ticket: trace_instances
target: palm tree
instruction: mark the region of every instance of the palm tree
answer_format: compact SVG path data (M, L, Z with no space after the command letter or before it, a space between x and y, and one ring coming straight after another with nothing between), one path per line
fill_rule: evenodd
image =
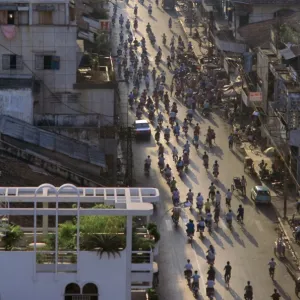
M81 248L86 250L89 251L94 251L96 250L100 258L102 258L103 254L106 253L110 259L111 254L113 257L120 256L120 251L125 248L125 241L124 236L116 234L86 234L82 236L81 241L82 245Z

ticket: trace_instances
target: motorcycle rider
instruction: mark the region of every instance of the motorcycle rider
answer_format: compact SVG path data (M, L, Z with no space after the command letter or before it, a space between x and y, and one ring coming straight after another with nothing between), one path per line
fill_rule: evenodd
M197 230L201 232L205 232L204 231L206 225L205 224L205 220L202 218L201 218L197 225Z
M168 22L170 30L172 27L172 18L170 17Z
M171 176L171 169L169 165L170 164L167 164L164 170L164 174L167 179L169 179Z
M162 123L164 118L162 112L159 112L158 117L157 115L157 119L158 123Z
M212 213L209 211L211 210L207 211L205 219L206 226L210 229L211 229L212 223Z
M180 127L178 123L177 122L173 129L174 134L175 136L179 136L180 132Z
M214 294L214 288L215 282L212 280L208 280L206 284L207 286L206 291L206 295L209 297Z
M274 275L275 273L276 261L275 263L274 258L271 258L270 262L268 263L269 269L269 273Z
M172 199L173 203L179 203L180 201L180 197L179 190L176 188L172 193Z
M149 4L148 9L148 14L151 15L152 15L152 6L153 5Z
M202 114L208 113L210 109L210 105L208 100L205 100L203 106Z
M220 216L220 206L215 206L214 213L214 220L216 224L218 224Z
M124 20L124 18L122 14L121 14L119 18L119 23L122 27L123 26Z
M242 205L239 205L239 207L237 211L237 220L241 222L242 223L243 223L244 217L244 209Z
M245 299L249 300L253 298L253 287L251 285L250 281L248 281L247 284L244 289L245 293Z
M193 111L190 107L187 111L187 119L191 122L193 118Z
M225 272L224 276L225 282L229 282L229 281L231 277L231 272L232 268L229 261L227 261L227 263L224 268Z
M184 267L184 273L186 277L192 277L192 272L193 268L192 264L191 264L189 259L188 258L187 263Z
M207 273L208 277L207 280L213 280L214 282L215 278L216 272L213 266L211 264Z
M187 194L187 200L192 203L193 203L193 200L194 194L190 188Z
M170 129L168 125L164 130L164 136L165 140L169 140L170 138Z
M174 223L176 222L178 223L181 211L181 208L178 206L174 206L172 210L172 215L171 217Z
M197 207L201 212L203 205L204 199L202 195L200 194L202 193L198 193L197 197L196 198L196 203Z
M170 185L171 191L174 191L176 189L176 185L177 183L174 177L173 177L171 181L170 180Z
M231 225L232 227L233 213L231 210L231 209L229 209L228 214L227 212L225 219L226 217L226 221L230 227Z
M151 165L151 159L149 155L145 160L145 170L149 170Z
M215 259L215 251L212 245L210 245L208 252L207 250L207 254L206 258L209 264L210 264L214 263Z
M188 140L187 140L183 147L185 149L182 151L186 151L189 155L190 151L190 144Z
M194 235L195 230L195 226L194 225L193 220L190 219L188 223L186 225L187 229L186 231L188 236L190 235Z
M137 16L138 12L138 8L137 4L135 4L134 9L134 15Z
M231 203L232 193L230 189L228 189L226 193L226 206L227 204L229 208L231 205Z
M146 31L149 32L151 32L151 26L149 22L146 27Z
M166 35L164 32L162 36L163 45L166 45L167 40Z
M165 159L163 154L160 154L158 158L158 164L160 169L163 169L164 167L164 163Z
M217 191L215 197L215 206L216 208L220 208L221 202L221 195L219 191Z
M178 172L182 172L184 165L183 161L180 156L176 164L176 167Z
M205 150L203 157L202 157L204 164L205 168L207 169L208 168L209 158Z
M199 284L200 274L199 276L198 271L194 271L194 275L192 277L193 280L192 285L192 289L198 288L199 290Z
M176 147L174 146L172 150L172 154L173 160L178 160L178 151Z
M219 165L217 160L216 160L213 166L213 174L215 178L217 178L219 174Z
M209 198L214 198L215 197L215 193L216 187L213 182L212 182L210 186L209 187Z
M275 300L280 300L281 296L278 292L277 289L274 289L274 292L271 296L272 299Z

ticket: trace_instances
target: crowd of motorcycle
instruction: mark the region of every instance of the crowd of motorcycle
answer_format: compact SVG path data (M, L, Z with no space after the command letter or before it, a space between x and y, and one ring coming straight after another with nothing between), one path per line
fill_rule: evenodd
M121 29L119 34L120 42L117 52L118 56L116 63L119 76L124 76L125 82L133 82L133 88L128 97L128 104L131 109L135 109L136 119L141 119L143 114L147 114L150 121L153 125L156 118L155 140L158 146L158 164L161 172L171 189L174 206L172 219L177 226L178 222L176 210L180 210L182 206L192 208L194 195L190 189L184 203L179 202L179 192L176 187L176 182L169 164L165 164L165 150L161 140L162 131L167 145L172 131L178 143L182 131L186 140L181 153L176 147L172 147L172 155L176 170L181 178L188 171L190 150L191 145L188 139L188 132L191 127L193 131L192 143L198 151L199 145L200 127L198 123L193 126L193 119L196 108L200 106L203 117L209 117L211 102L204 98L213 91L212 85L213 79L207 76L199 77L197 67L190 58L193 54L193 48L190 42L186 48L183 39L179 36L176 41L174 34L170 40L170 53L166 60L167 68L173 72L173 78L168 90L166 90L166 74L164 70L159 73L159 67L162 61L162 50L159 45L155 59L155 66L150 70L150 59L145 36L139 41L132 35L130 19L125 20L121 13L118 21ZM210 246L206 257L209 265L206 294L211 300L214 296L215 269L213 268L216 253L214 247ZM195 297L198 297L199 289L199 275L195 271L194 275L189 260L185 270L185 275ZM205 206L206 219L202 219L196 226L202 238L205 225L211 233L212 215L211 222L207 222L208 215L211 213L207 203L203 204L203 196L199 193L197 197L197 205L201 216L202 208L198 206L198 199L202 198L202 206ZM178 110L176 100L171 104L171 98L175 87L175 97L186 105L186 116L181 125L177 117ZM215 212L219 209L218 202L221 197L212 182L209 193L209 197L215 205ZM205 137L205 143L208 148L213 147L216 137L214 130L209 127ZM149 41L153 47L156 43L156 38L148 22L146 29ZM249 281L245 288L245 300L253 300L253 289ZM187 237L192 242L195 229L192 220L187 224ZM226 282L228 288L231 274L231 267L229 261L224 269ZM228 220L234 216L230 208L231 193L229 189L226 195L226 203L229 209ZM132 26L136 32L138 26L138 6L134 5L134 11L135 19ZM145 160L144 169L146 174L149 174L152 161L149 155ZM219 166L216 160L213 165L212 172L217 182L219 173ZM207 172L209 167L209 158L206 151L203 156L203 164ZM118 7L114 4L112 22L115 26ZM162 38L163 47L167 45L167 37L163 33ZM243 222L243 208L240 204L238 212ZM276 290L271 297L275 300L281 298ZM152 7L149 3L148 14L152 16ZM192 86L187 78L192 78L196 85ZM172 19L169 18L169 29L172 29ZM168 117L167 122L162 111L166 113ZM152 95L150 93L150 84L153 88ZM145 84L145 89L141 89L141 84ZM125 30L122 30L125 22Z

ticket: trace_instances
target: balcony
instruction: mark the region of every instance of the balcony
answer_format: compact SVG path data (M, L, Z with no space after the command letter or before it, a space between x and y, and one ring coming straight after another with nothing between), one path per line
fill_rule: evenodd
M153 270L154 266L153 261L153 252L151 251L132 251L132 263L131 278L132 288L135 289L145 289L150 288L152 287L153 275Z
M39 251L36 256L36 273L55 273L57 268L57 272L62 273L77 273L77 251L59 251L58 256L57 267L55 264L55 251ZM133 290L134 289L144 289L152 287L153 275L153 251L132 251L131 280Z

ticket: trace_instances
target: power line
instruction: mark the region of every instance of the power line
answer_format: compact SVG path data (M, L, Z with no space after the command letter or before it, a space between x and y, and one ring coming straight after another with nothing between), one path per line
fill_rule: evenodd
M22 63L36 78L40 79L42 83L49 92L63 105L69 109L80 114L92 113L105 117L114 118L114 116L111 116L103 114L90 110L89 110L82 105L83 104L78 103L83 109L88 110L88 112L82 111L77 110L66 104L53 92L52 91L45 83L43 79L34 72L22 59ZM7 51L14 55L18 55L16 53L2 44L0 44L0 48L1 47ZM111 122L109 122L111 121L105 120L109 123L113 125L115 124ZM43 99L48 99L46 98L45 98Z

